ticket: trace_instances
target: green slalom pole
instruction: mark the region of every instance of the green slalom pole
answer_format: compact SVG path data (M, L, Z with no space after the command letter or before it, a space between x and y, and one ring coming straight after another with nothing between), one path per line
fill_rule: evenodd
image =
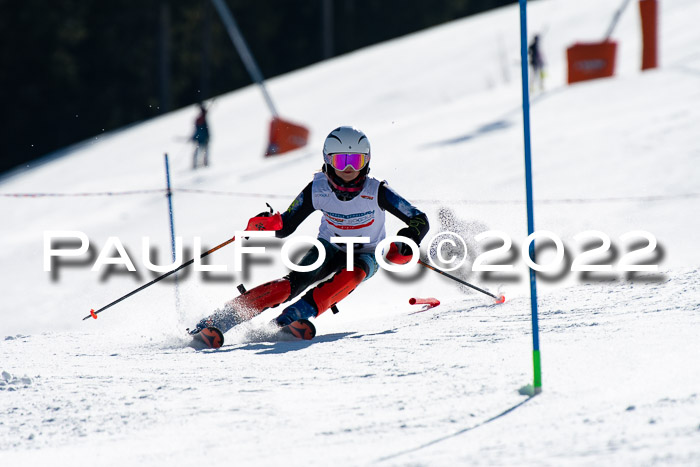
M527 0L519 0L520 10L522 87L523 113L525 155L526 189L528 225L528 236L534 232L534 211L533 207L530 126L528 62L527 11ZM529 273L530 282L533 342L533 354L534 382L532 396L541 393L542 387L540 352L536 284L536 272L530 268ZM530 259L535 262L535 247L533 240L529 248Z

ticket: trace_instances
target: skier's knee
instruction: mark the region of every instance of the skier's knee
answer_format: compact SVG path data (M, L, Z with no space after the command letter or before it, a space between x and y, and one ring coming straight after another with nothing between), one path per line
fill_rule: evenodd
M321 314L342 300L350 294L367 276L366 272L361 268L357 267L352 271L344 269L337 273L330 279L320 284L306 294L304 298L315 306L317 310L317 316Z

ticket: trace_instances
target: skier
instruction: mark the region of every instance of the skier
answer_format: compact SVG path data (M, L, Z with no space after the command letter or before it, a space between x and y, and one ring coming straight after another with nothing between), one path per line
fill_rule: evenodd
M315 270L307 272L292 271L282 278L258 286L233 299L209 317L202 320L190 333L210 347L217 348L223 344L223 333L243 321L250 319L263 311L294 299L315 283L322 282L309 290L300 298L285 308L273 322L280 327L318 316L348 296L359 284L373 276L379 267L375 258L375 246L385 238L385 210L408 224L396 234L412 240L418 245L430 229L427 216L399 195L384 182L368 176L371 156L369 140L363 132L353 127L343 126L332 131L325 140L323 148L324 165L283 214L262 213L250 220L249 225L262 226L261 230L276 230L276 238L288 237L314 211L319 210L323 212L318 238L326 254L325 261ZM331 237L351 237L369 237L369 243L354 245L354 271L347 270L347 245L331 242ZM408 244L392 242L386 257L387 261L397 264L406 264L411 258L411 250ZM319 257L318 248L312 247L303 257L299 266L313 265Z
M201 154L203 161L202 163L204 167L208 167L208 145L210 137L206 118L207 110L201 102L197 105L199 105L200 112L195 121L195 131L191 139L195 144L195 149L193 155L193 170L196 170L199 166L198 160Z
M544 79L545 75L544 66L544 61L540 46L539 35L535 35L528 48L529 62L531 70L531 91L533 91L535 87L535 82L539 80L539 86L541 91L544 91Z

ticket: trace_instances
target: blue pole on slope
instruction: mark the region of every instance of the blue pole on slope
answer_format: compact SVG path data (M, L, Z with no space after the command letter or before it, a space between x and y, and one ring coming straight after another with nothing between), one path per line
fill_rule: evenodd
M528 228L528 236L534 232L534 220L531 159L530 124L529 91L528 66L527 8L527 0L519 0L520 10L521 52L522 90L523 110L525 165L526 189ZM530 268L529 271L531 302L533 344L534 394L539 394L541 390L541 368L539 342L539 333L536 286L536 272ZM535 246L533 240L529 247L529 255L533 262L535 261Z
M172 197L168 155L166 152L164 156L165 160L166 180L167 189L166 193L168 201L169 217L170 223L171 245L172 258L173 264L176 260L175 238L173 212ZM175 274L175 300L176 308L179 312L180 305L179 288L178 278Z

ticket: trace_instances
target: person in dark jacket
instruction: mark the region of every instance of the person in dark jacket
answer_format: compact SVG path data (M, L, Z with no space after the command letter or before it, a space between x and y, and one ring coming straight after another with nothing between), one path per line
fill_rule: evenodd
M207 110L200 101L199 106L200 112L195 121L195 131L191 139L195 144L195 148L193 156L193 169L196 169L201 166L207 167L209 162L209 152L208 147L210 136L206 115L207 115ZM199 159L201 158L201 165Z
M544 84L545 72L544 68L545 64L541 49L541 44L539 35L535 35L528 48L529 63L531 72L530 77L530 88L533 92L537 83L539 83L540 91L544 91Z

